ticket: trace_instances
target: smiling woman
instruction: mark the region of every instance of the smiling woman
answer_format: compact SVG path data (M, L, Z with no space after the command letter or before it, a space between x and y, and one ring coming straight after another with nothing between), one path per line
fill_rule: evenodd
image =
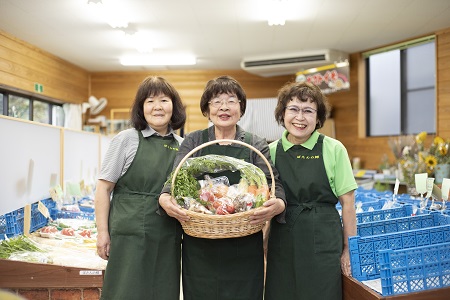
M207 82L206 86L200 101L200 108L204 116L209 118L214 125L206 129L195 131L188 135L181 145L173 166L178 166L185 156L200 145L208 145L193 155L197 158L203 157L211 154L229 156L255 165L263 171L269 186L275 181L275 198L268 200L249 217L250 225L258 225L263 224L274 217L281 223L284 219L284 191L280 183L277 171L273 170L274 177L272 181L269 167L257 153L237 143L230 143L233 139L255 147L267 160L269 152L268 144L264 139L249 132L244 131L237 123L246 110L247 99L244 91L239 82L229 76L221 76ZM207 239L184 235L182 248L183 256L183 292L185 299L235 299L262 300L264 283L264 264L263 237L262 230L247 236L215 239ZM165 185L159 200L160 204L166 213L182 222L188 221L188 216L176 203L175 199L171 195L171 188L170 183ZM228 170L216 173L212 172L205 174L215 178L222 176L226 176L230 185L237 184L240 180L240 173ZM211 142L217 140L218 145ZM218 263L218 259L226 263ZM226 230L225 223L222 229Z
M175 156L182 139L173 132L184 125L186 119L185 108L178 93L173 86L162 77L148 77L140 84L132 107L131 122L133 128L122 131L113 138L102 165L95 196L95 212L98 231L97 244L97 252L100 257L108 261L102 292L102 299L162 299L179 300L181 245L181 227L177 221L157 214L160 189L171 170Z

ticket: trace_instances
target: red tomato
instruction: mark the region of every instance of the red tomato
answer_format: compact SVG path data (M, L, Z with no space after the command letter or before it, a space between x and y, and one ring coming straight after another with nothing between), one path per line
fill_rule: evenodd
M212 192L208 191L205 191L203 189L200 195L200 199L204 201L211 202L211 203L214 202L215 198L214 199L214 194Z
M216 214L221 215L226 215L230 213L224 208L226 207L222 206L224 205L220 206L216 209Z
M75 232L73 228L64 228L61 230L61 234L69 236L74 236L75 234Z
M46 226L42 228L41 231L43 233L55 233L59 230L54 226Z
M227 203L226 205L225 203L225 208L228 213L231 214L235 212L235 207L231 204Z
M91 230L87 229L85 229L81 231L80 234L81 236L89 238L91 237Z
M215 209L216 209L221 206L222 206L222 202L218 200L217 200L212 203L214 204L212 204Z

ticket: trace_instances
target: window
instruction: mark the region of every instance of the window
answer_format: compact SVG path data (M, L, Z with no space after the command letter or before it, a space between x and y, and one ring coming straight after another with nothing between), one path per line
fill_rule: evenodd
M0 115L5 115L26 120L30 120L47 124L50 124L63 127L64 123L64 112L61 104L42 99L33 98L28 96L15 93L10 93L6 90L0 90Z
M4 97L3 93L0 92L0 115L4 115L4 103L5 105Z
M11 116L17 118L28 120L30 119L30 99L19 96L13 95L9 95L8 102L8 116Z
M436 71L435 60L435 46L434 37L429 37L414 41L404 45L398 45L382 50L365 53L366 61L367 89L366 93L367 109L367 136L386 136L410 134L416 134L422 131L432 133L436 131L436 116L435 75Z

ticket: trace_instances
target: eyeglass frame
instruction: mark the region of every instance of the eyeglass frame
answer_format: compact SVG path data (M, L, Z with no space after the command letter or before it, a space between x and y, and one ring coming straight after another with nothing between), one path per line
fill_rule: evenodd
M227 107L234 107L238 104L241 103L241 99L240 101L237 97L229 97L228 99L214 98L212 100L208 101L208 104L215 108L219 108L223 106L224 102L225 103ZM236 99L238 101L234 102L233 100L230 102L230 99ZM220 102L218 101L212 102L215 100L220 100Z
M317 113L318 110L310 107L302 108L299 107L294 105L290 105L285 107L285 112L291 115L296 115L295 116L299 115L300 111L304 116L312 116ZM308 110L310 110L313 112L308 112ZM295 111L295 114L294 113Z

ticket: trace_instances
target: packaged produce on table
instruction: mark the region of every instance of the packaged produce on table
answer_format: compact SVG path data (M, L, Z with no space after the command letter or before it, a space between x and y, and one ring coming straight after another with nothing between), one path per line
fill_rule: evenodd
M90 240L96 238L97 231L96 229L95 222L91 220L75 219L58 219L49 223L44 227L36 231L36 234L40 236L40 237L56 239L82 239L81 243L86 243Z
M201 157L188 158L178 171L176 175L173 191L174 197L180 205L188 210L206 214L224 215L244 212L254 208L260 207L269 197L269 191L266 176L262 170L254 165L245 161L231 157L219 155L206 155ZM205 175L203 180L195 179L206 173L218 173L223 171L240 172L241 179L238 184L230 185L227 176L222 176L215 178Z

